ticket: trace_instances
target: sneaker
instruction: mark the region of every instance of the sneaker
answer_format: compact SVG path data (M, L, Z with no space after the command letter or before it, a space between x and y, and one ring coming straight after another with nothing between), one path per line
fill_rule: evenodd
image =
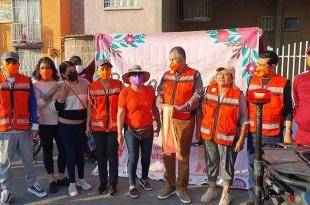
M218 197L218 195L216 191L214 193L209 187L206 192L206 193L203 194L201 198L201 202L203 203L207 203L210 202Z
M129 190L129 194L131 198L138 198L139 196L139 192L137 188L135 187L134 187Z
M255 204L255 200L254 197L249 197L251 198L248 198L247 202L246 200L246 205L254 205Z
M229 205L230 204L232 200L231 196L227 193L223 193L220 200L219 205Z
M79 188L80 187L85 190L89 190L93 187L91 185L87 183L85 179L77 179L76 184Z
M109 196L115 196L117 191L117 185L115 184L113 184L109 186L108 191Z
M11 201L12 197L11 193L6 189L5 189L1 192L0 203L2 205L2 204L5 205L9 205L10 201Z
M35 182L32 186L28 186L28 191L33 194L39 197L43 197L47 196L47 192L42 188L38 182Z
M148 179L144 180L141 178L139 179L139 183L143 189L147 191L151 191L152 189L151 185L150 184Z
M179 197L181 202L185 204L187 204L191 203L191 199L188 193L186 192L188 191L182 190L178 190L176 193L178 197Z
M164 190L160 191L160 192L157 197L159 199L166 199L175 194L176 192L175 188L172 188L167 186Z
M56 182L54 181L50 183L49 184L49 192L52 193L56 193L58 190L58 186Z
M77 196L78 195L77 186L76 188L76 183L70 183L68 190L69 191L69 195L72 196Z
M66 177L61 180L57 180L57 185L62 186L67 186L65 187L69 186L70 183L69 182L68 178Z
M100 183L98 190L100 194L104 194L106 192L107 188L106 184L104 184Z

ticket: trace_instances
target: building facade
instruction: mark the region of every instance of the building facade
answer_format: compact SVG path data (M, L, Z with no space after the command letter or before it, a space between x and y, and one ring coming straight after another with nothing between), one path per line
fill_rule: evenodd
M6 51L14 51L19 54L21 63L21 72L30 75L40 57L45 56L49 56L55 59L56 63L60 61L64 50L63 43L63 37L67 35L71 34L71 0L0 0L0 55Z

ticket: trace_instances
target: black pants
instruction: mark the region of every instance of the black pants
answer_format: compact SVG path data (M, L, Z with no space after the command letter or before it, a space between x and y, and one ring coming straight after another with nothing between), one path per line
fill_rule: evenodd
M59 125L39 125L39 135L42 146L43 152L43 160L45 168L48 174L50 174L54 173L53 149L53 138L55 141L57 146L58 152L57 164L58 166L58 173L63 173L65 172L66 162L66 156L65 152L64 147L59 137L58 126Z
M75 167L77 167L78 178L83 179L84 177L84 158L85 148L84 144L85 140L85 123L81 124L67 124L59 123L59 135L62 142L64 146L66 152L66 156L67 168L70 184L75 182Z
M98 167L100 179L100 183L103 185L107 185L109 182L109 185L118 183L118 151L117 132L93 132L94 137L95 139L97 155ZM109 181L108 179L107 164L107 160L109 163Z

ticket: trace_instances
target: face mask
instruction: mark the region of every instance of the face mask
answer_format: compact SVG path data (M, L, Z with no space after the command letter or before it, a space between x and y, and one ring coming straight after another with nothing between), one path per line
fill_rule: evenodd
M9 77L12 77L17 74L19 69L19 65L10 63L9 65L5 65L3 69L4 73Z
M170 64L170 68L172 72L173 70L175 72L179 70L181 66L179 63L173 63L175 64Z
M52 78L53 72L51 69L40 69L40 74L43 80L48 80Z
M97 73L99 77L99 78L104 79L102 80L109 79L110 78L112 74L110 70L98 70Z
M310 70L310 57L307 57L307 65Z
M83 66L81 65L77 65L75 66L77 73L81 73L83 70Z
M69 82L70 81L76 81L78 76L76 71L72 71L74 72L70 72L68 75Z
M257 67L256 70L255 75L261 77L268 76L269 74L269 68L265 67Z
M144 80L143 82L143 75L134 75L136 76L131 76L130 79L131 83L135 85L138 85L143 84Z

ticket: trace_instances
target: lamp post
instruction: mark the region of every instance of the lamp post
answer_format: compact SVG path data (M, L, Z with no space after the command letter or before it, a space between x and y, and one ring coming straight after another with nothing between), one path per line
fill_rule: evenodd
M256 147L254 164L255 186L254 188L255 192L255 205L261 205L262 203L262 197L263 177L263 173L264 173L262 157L263 153L262 152L262 113L263 105L269 102L271 98L271 94L270 90L264 89L253 89L255 90L250 90L248 93L248 101L256 105Z

